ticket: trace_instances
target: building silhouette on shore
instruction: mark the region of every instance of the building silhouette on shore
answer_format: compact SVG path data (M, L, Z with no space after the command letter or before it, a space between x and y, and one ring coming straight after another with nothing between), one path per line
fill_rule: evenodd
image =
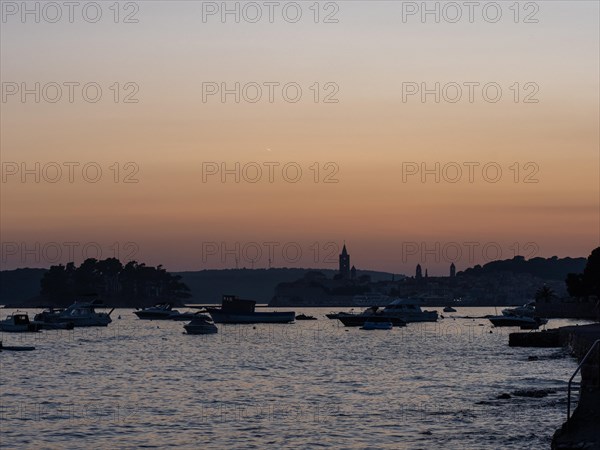
M345 243L344 243L342 251L339 257L339 273L342 279L346 279L350 278L351 273L350 264L350 256L347 251ZM355 276L356 269L352 266L353 271Z

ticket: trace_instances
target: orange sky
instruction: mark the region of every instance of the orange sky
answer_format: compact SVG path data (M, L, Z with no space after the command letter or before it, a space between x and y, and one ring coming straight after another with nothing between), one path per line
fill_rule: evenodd
M268 267L268 246L272 245L271 266L336 267L337 249L345 239L355 266L410 274L419 261L434 274L445 274L451 259L459 269L487 261L497 248L503 256L586 256L600 241L599 169L598 4L594 2L541 2L537 23L515 23L506 8L504 20L494 24L476 17L473 23L402 22L400 5L389 2L339 2L338 24L315 23L309 15L295 25L276 18L275 23L202 22L200 2L140 2L137 23L88 22L24 23L7 16L1 31L1 72L4 95L14 86L47 86L52 82L98 83L103 97L96 103L87 103L77 88L72 104L64 97L56 103L10 94L1 102L1 211L2 269L67 262L70 247L77 262L99 247L103 257L112 256L118 243L120 256L180 270L237 266ZM496 83L503 91L498 103L487 102L478 87L472 104L466 97L456 103L415 95L403 99L403 82L434 87L436 83ZM210 96L204 103L202 82L263 85L263 99L256 103ZM278 88L271 104L263 83L297 83L303 94L297 103L287 102ZM219 173L202 178L206 166L239 168L240 183L232 173L222 181ZM21 181L22 163L34 171L38 162L40 182L31 174ZM421 165L433 170L439 164L440 183L433 173L421 180ZM65 169L56 183L47 182L57 164ZM122 102L135 84L137 103ZM302 250L299 259L282 253L281 248ZM321 101L336 87L335 104ZM298 182L288 181L298 167L303 171ZM103 170L98 182L89 182L98 166ZM406 168L419 168L419 173L402 178ZM536 104L522 101L535 89ZM72 163L74 180L69 182L66 163ZM319 103L314 102L315 82L319 83ZM115 82L119 82L119 101L114 103ZM502 170L497 182L490 181L498 167ZM470 183L467 163L476 168ZM268 166L276 168L269 183ZM460 178L454 170L457 166L464 169ZM254 170L258 166L264 169L260 178ZM256 184L243 180L257 176Z

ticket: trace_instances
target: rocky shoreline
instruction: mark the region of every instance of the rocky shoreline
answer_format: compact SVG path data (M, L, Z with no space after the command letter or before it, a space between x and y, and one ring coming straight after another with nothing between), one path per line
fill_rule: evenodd
M561 428L554 433L552 441L552 450L594 449L600 450L600 347L596 346L597 350L593 351L588 359L581 368L581 388L579 402L570 419L563 424ZM590 324L592 325L562 327L557 329L538 333L512 333L509 337L509 346L542 347L567 347L580 362L585 356L596 340L600 339L600 324Z

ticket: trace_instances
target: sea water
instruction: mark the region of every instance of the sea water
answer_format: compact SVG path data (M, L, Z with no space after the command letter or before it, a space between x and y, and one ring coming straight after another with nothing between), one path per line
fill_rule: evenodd
M563 349L509 348L507 335L515 328L493 328L487 319L460 318L494 313L494 308L461 308L435 323L413 323L400 329L367 331L346 327L324 316L330 309L296 308L296 312L317 316L318 321L302 321L292 324L220 325L218 335L185 335L182 322L139 320L130 309L114 310L109 327L46 331L30 334L1 333L5 345L36 345L33 352L1 352L0 357L0 445L4 448L161 448L166 447L226 449L239 448L280 448L499 449L548 448L553 433L566 418L567 381L578 364ZM543 398L514 396L513 391L542 388L551 392ZM550 320L549 328L576 323L568 320ZM503 392L511 395L511 399L496 399Z

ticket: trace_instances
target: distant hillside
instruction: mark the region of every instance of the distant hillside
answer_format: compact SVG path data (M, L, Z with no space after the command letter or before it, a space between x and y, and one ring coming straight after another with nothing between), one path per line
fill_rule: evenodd
M40 291L40 281L47 269L22 268L8 271L0 271L0 304L21 304L30 299L39 295Z
M207 270L192 272L179 272L174 274L181 276L184 283L191 289L192 297L187 303L220 303L222 295L228 293L255 300L260 303L268 303L274 295L275 286L280 283L293 281L303 277L308 272L316 269L276 268L269 269L243 269ZM369 275L373 281L388 280L392 278L392 273L382 272L357 270L357 276ZM318 270L331 279L338 271L327 269Z
M273 297L275 288L279 283L290 282L303 278L305 273L316 269L273 268L271 269L239 269L194 271L173 273L181 276L183 281L191 290L192 297L187 299L187 303L219 303L223 293L229 293L256 300L260 303L268 303ZM582 273L586 263L586 258L534 258L526 260L520 256L509 260L495 261L468 269L458 274L473 276L488 275L499 272L527 273L542 279L564 281L568 273ZM8 271L0 271L0 304L10 304L14 305L37 304L32 299L40 295L40 280L47 269L35 269L25 268ZM392 273L358 270L356 276L369 275L374 282L392 279ZM320 270L328 279L333 277L337 271L329 269Z
M222 294L229 293L256 300L260 303L267 303L271 300L276 285L282 282L289 282L303 277L306 272L313 269L273 268L271 269L242 269L208 270L172 273L182 277L182 281L191 289L192 298L186 299L186 303L220 303ZM40 295L40 282L47 269L33 269L25 268L9 271L0 271L0 304L21 305L35 305L39 303L39 299L31 301ZM373 281L388 280L392 278L392 273L357 270L357 276L370 275ZM319 270L329 277L333 277L336 271L328 269Z
M582 273L586 264L587 258L559 258L555 256L547 259L539 257L533 258L526 260L521 256L517 256L509 260L503 260L493 261L482 266L478 265L472 268L467 269L461 273L465 275L475 276L480 275L488 275L497 272L507 272L529 274L543 279L564 281L569 273Z

